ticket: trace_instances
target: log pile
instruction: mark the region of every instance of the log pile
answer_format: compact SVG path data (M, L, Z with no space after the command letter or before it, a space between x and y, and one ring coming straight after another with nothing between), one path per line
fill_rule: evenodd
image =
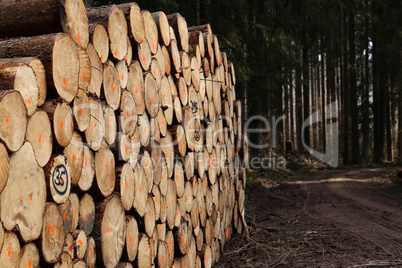
M178 13L167 15L163 12L149 12L132 3L86 9L82 0L65 0L42 16L43 9L26 7L19 1L7 1L0 3L0 87L0 261L1 267L35 267L53 265L57 267L210 267L219 260L222 248L234 231L242 232L244 225L244 197L246 174L240 158L243 154L241 103L236 99L234 66L220 50L217 36L213 34L209 25L188 27L185 18ZM27 31L27 24L33 29L37 18L37 26L54 25L55 16L58 26ZM15 21L12 8L30 16ZM54 0L41 0L40 6L54 6ZM25 36L8 39L11 34ZM26 36L31 33L44 35Z

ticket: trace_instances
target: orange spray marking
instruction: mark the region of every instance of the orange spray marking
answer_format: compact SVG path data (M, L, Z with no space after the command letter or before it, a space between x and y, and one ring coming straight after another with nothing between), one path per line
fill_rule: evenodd
M67 80L65 78L63 81L64 86L65 85L67 84Z
M154 69L154 76L156 76L156 69Z
M74 217L74 210L72 210L72 214Z
M116 90L116 89L112 84L112 91L115 92Z
M79 44L81 41L81 37L79 33L77 35L77 40Z
M128 151L128 147L126 145L125 150L127 153Z
M121 80L124 80L124 74L121 75Z
M86 216L86 220L88 223L89 219L89 216L87 214Z
M126 115L128 118L129 116L129 112L127 110Z
M109 123L109 129L112 129L112 125L113 124Z
M162 266L163 264L163 260L162 256L160 260L161 264Z
M144 51L142 55L143 57L143 62L147 61L146 60L145 54Z
M33 264L32 260L29 260L28 265L29 268L31 268Z
M10 118L8 117L6 117L6 123L9 123L10 122Z
M181 241L184 245L184 237L183 238L182 236Z
M9 248L7 251L7 257L10 258L11 258L12 254L12 250Z
M114 55L116 58L118 54L117 50L115 50Z
M127 54L124 58L127 63L128 60L128 56Z
M89 249L90 253L94 252L93 251L93 247L91 245Z
M29 199L32 203L33 197L33 195L30 195Z
M108 160L106 160L106 164L105 167L107 170L108 166Z
M154 101L154 99L152 95L151 97L151 101Z
M78 242L81 247L82 245L82 240L80 239L79 238Z
M107 230L109 234L110 232L110 227L108 225Z
M132 242L132 235L129 235L129 240L131 244Z
M82 114L83 112L83 110L81 106L79 108L79 114Z
M31 105L31 99L29 97L27 100L28 105Z
M167 74L169 71L167 65L165 71Z
M63 219L66 219L67 215L67 213L65 211L63 214Z
M129 185L127 181L126 184L126 189L129 189Z
M103 61L103 54L100 55L101 61Z
M173 206L173 196L171 199L171 203Z
M172 247L171 246L171 240L169 240L168 244L168 248Z
M82 72L82 78L85 79L86 75L85 76L85 72Z
M156 50L155 45L153 42L152 46L152 50L155 51Z
M136 86L135 88L135 94L139 93L138 92L138 90Z
M143 192L142 191L142 188L140 186L139 188L139 193Z
M177 174L177 180L179 180L179 174Z
M72 155L72 160L74 161L76 158L75 154Z
M85 163L84 164L86 168L88 164L88 159L86 154L85 156Z
M51 234L54 234L54 228L51 223L50 225L49 223L49 227Z
M149 209L148 213L148 217L152 216L151 215L151 211Z
M177 211L176 214L177 218L179 215Z
M162 203L162 210L164 210L164 203Z
M146 251L148 254L149 249L148 245L147 247L146 245Z
M167 157L167 152L165 152L165 157Z
M62 130L64 123L64 121L62 119L60 123L60 127Z
M71 250L72 248L72 244L69 244L69 245L68 249Z

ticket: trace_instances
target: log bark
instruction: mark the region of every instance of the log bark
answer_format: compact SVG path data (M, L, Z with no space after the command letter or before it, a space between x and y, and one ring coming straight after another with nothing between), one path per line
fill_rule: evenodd
M69 103L73 100L77 93L79 78L79 54L75 43L67 34L49 34L39 36L18 38L0 41L0 57L4 58L19 57L37 57L42 63L46 72L47 86L49 95L53 97L57 95Z

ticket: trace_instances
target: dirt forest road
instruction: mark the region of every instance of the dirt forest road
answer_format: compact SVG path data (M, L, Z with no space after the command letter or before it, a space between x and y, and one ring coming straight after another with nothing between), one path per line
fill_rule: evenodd
M274 183L270 180L262 178L251 179L246 190L246 218L250 229L250 239L246 240L243 236L236 234L224 250L224 255L217 267L402 267L402 183L395 182L395 169L349 169L347 170L338 170L320 171L316 173L293 177L284 183Z

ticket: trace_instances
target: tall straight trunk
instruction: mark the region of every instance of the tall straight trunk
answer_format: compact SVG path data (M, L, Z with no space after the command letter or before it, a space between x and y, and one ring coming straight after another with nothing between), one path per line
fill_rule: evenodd
M305 123L308 119L310 115L310 100L309 79L309 65L308 52L306 36L305 35L304 39L302 51L302 64L303 72L302 70L303 78L303 105L304 103L303 112L303 120ZM304 141L306 145L310 146L311 128L310 120L308 124L304 129Z
M392 143L392 137L391 130L392 132L391 119L391 104L390 100L391 94L391 88L389 75L386 80L387 80L387 87L385 93L385 104L384 102L385 108L385 121L386 139L387 159L388 161L392 161L393 157L392 148L393 148Z
M293 77L293 70L291 70L289 74L289 108L290 106L289 113L289 121L290 127L289 125L290 137L290 141L295 142L294 133L294 126L295 122L294 111L294 103Z
M325 67L326 65L326 61L325 54L321 52L321 112L322 118L321 116L322 123L321 136L321 140L324 153L326 150L326 122L327 124L326 115L327 117L326 110L327 96L325 87L326 83L325 79L326 79L325 73L326 73Z
M310 72L309 80L310 88L310 95L311 103L310 107L311 115L313 115L316 111L316 106L317 100L315 82L316 75L315 72L315 68L313 67ZM312 148L317 148L316 131L316 126L319 124L315 123L311 125L311 130L310 143L312 146ZM313 61L314 60L310 59L311 65L314 65ZM315 121L316 118L312 118L312 121ZM312 50L311 54L315 53Z
M364 90L362 98L362 141L361 154L361 158L363 162L368 162L368 155L370 139L370 101L369 97L370 83L370 77L369 54L369 8L368 4L369 0L365 0L366 5L367 13L365 17L365 42L366 40L365 47L366 51L364 61L365 61L364 68L365 66L364 83ZM401 152L402 155L402 149Z
M399 161L402 161L402 87L399 87L398 94L398 155Z
M348 67L348 60L347 29L346 31L347 18L346 11L342 7L341 30L341 37L343 49L341 57L341 86L342 92L341 96L343 116L343 130L342 134L343 142L343 152L342 152L344 164L349 164L349 102L349 90Z
M326 84L327 88L328 100L327 99L328 104L333 103L336 101L336 77L335 66L335 62L333 58L332 53L333 48L331 43L329 48L329 52L327 57L326 60L326 75L327 79ZM330 123L335 123L337 119L333 118L336 116L333 114L331 109L327 112L330 113L329 119L330 118L329 124ZM334 134L331 130L330 137L331 141Z
M359 142L358 119L358 114L357 93L356 70L355 35L355 29L354 10L353 1L349 1L350 4L348 18L349 42L349 66L348 64L349 72L349 81L350 85L349 92L349 101L351 129L351 141L350 160L349 158L351 164L358 164L359 160Z
M383 161L384 155L384 126L385 128L384 119L384 91L382 90L383 84L384 86L382 75L382 67L383 56L381 52L381 46L377 39L377 29L376 25L373 25L373 46L372 50L373 60L373 119L374 141L373 161L378 163ZM376 12L375 8L373 6L374 12Z
M295 87L296 95L296 143L297 149L299 153L303 152L302 140L301 133L301 129L303 121L303 104L301 78L302 73L301 70L300 66L297 66L296 69L296 89Z

